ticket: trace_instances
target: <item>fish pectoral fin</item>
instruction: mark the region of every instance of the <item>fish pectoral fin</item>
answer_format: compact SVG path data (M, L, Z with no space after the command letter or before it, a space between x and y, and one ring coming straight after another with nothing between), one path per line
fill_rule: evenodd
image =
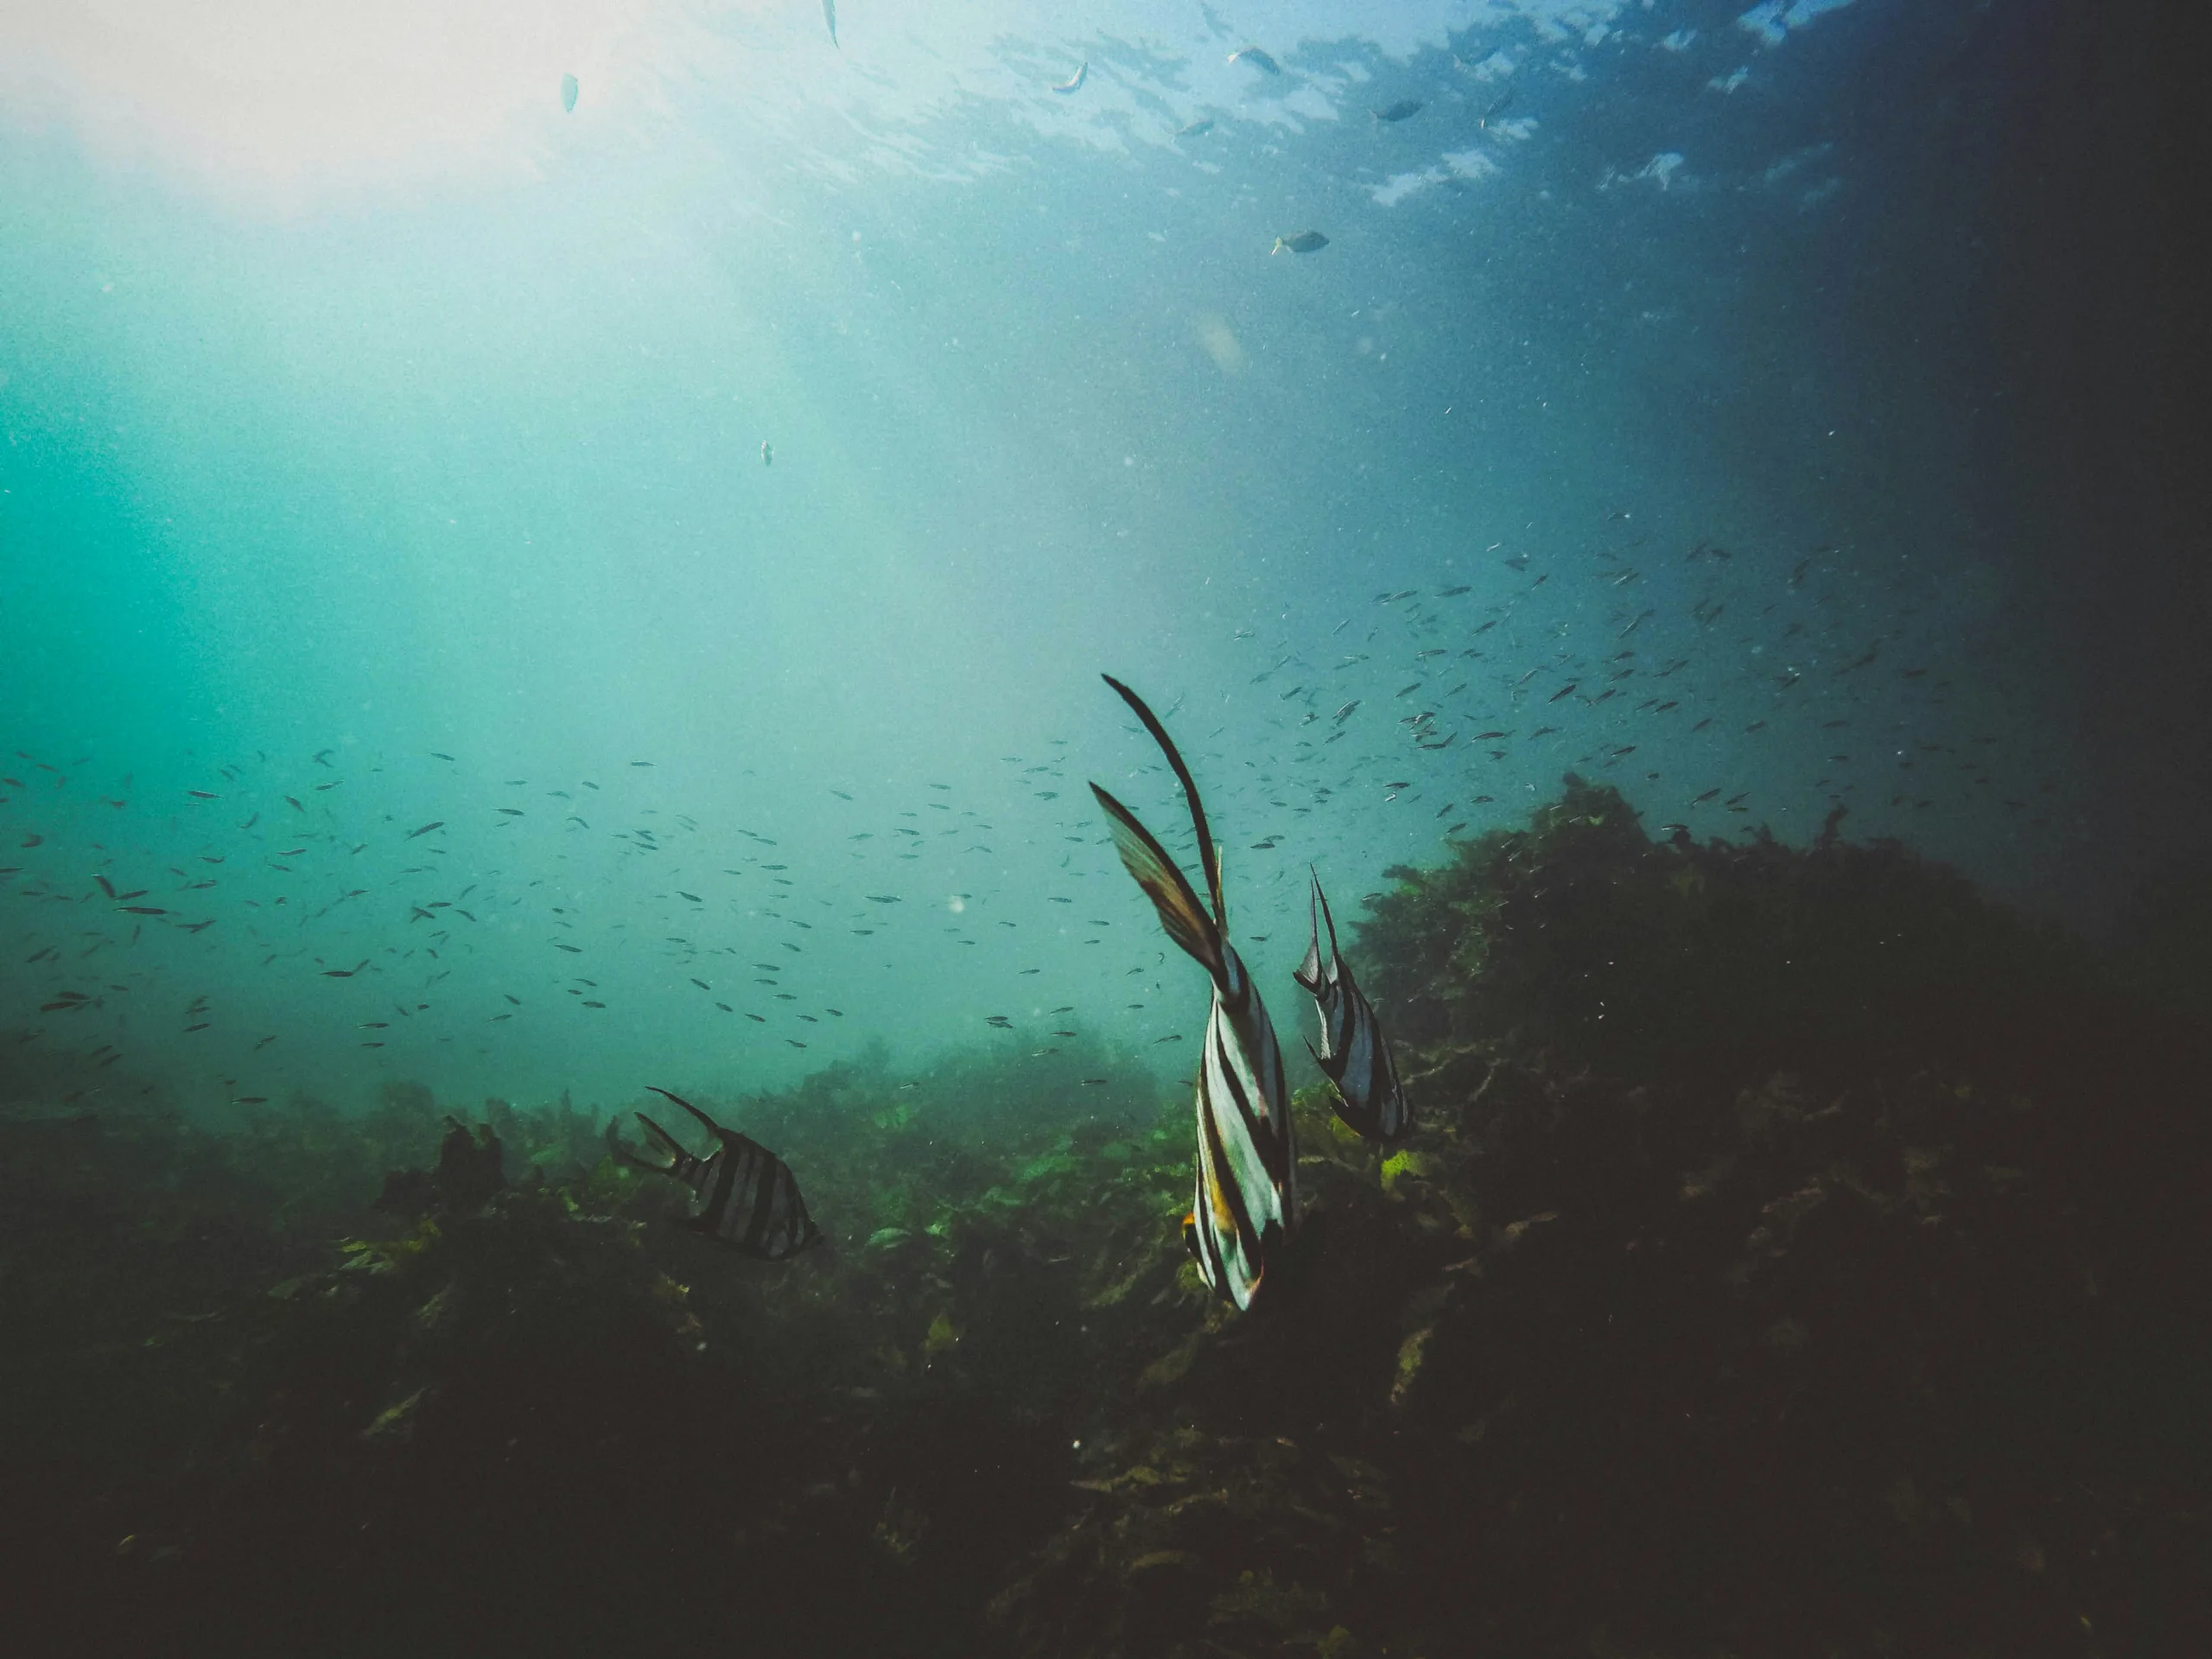
M1151 899L1168 937L1220 980L1225 969L1219 931L1187 880L1160 843L1116 798L1095 783L1090 787L1108 817L1116 849L1126 868Z

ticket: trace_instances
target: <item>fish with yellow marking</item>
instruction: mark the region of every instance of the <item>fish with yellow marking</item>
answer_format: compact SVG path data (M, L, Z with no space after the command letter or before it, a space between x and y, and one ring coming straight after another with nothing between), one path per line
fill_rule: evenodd
M1336 1115L1363 1138L1390 1142L1402 1137L1410 1125L1411 1114L1388 1043L1373 1009L1339 954L1332 917L1317 874L1313 874L1309 904L1313 931L1307 955L1294 978L1315 999L1321 1020L1321 1045L1313 1056L1336 1095ZM1325 956L1321 944L1324 926L1328 938Z
M1211 913L1158 840L1109 791L1092 784L1124 866L1152 901L1168 937L1207 969L1213 990L1195 1090L1198 1143L1193 1208L1184 1222L1184 1240L1208 1287L1240 1310L1249 1308L1262 1290L1267 1267L1296 1234L1300 1218L1293 1128L1279 1043L1260 995L1227 935L1220 862L1196 785L1179 753L1149 707L1129 688L1108 675L1107 683L1131 708L1162 750L1187 798L1211 900Z

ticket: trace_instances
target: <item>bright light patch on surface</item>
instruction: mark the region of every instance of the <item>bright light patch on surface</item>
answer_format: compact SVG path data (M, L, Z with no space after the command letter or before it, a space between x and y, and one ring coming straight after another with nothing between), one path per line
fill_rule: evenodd
M671 0L479 0L465 6L429 0L384 0L377 5L296 4L276 0L81 0L10 9L0 26L0 122L35 129L64 122L88 151L112 163L156 162L224 194L291 201L310 194L378 188L459 171L526 175L535 171L562 110L563 74L574 73L584 91L585 112L633 104L647 81L641 59L681 15Z
M1471 149L1446 153L1440 159L1451 176L1465 180L1478 180L1491 176L1501 170L1497 162L1485 151ZM1522 124L1533 129L1533 120Z
M1792 30L1803 29L1824 15L1850 5L1853 0L1767 0L1738 18L1738 25L1759 37L1767 45L1780 45Z
M1421 170L1397 174L1371 191L1371 198L1378 206L1393 207L1409 197L1434 186L1454 181L1481 180L1500 172L1499 164L1483 150L1471 149L1443 154L1438 163Z
M1245 354L1241 345L1224 319L1217 315L1210 315L1198 318L1195 327L1199 343L1206 353L1224 373L1233 375L1242 371L1245 365Z
M804 0L43 0L0 9L0 130L62 130L105 164L181 178L198 192L258 206L297 207L334 194L411 190L434 181L535 178L582 141L700 139L698 112L772 144L779 164L834 181L885 168L954 180L1005 169L1015 158L980 155L970 134L950 153L938 145L935 125L982 106L998 108L1039 137L1109 151L1173 143L1176 127L1208 117L1288 129L1355 116L1373 63L1335 55L1347 38L1393 61L1523 18L1560 41L1602 35L1622 8L1610 0L1370 0L1348 6L1309 0L1273 11L1258 32L1286 71L1271 78L1227 59L1254 39L1180 0L1108 0L1075 10L1040 9L1026 0L887 0L841 19L840 46L831 46L818 7ZM1512 63L1497 52L1473 70L1477 80L1509 73ZM1052 91L1085 60L1090 74L1076 94ZM1331 61L1301 61L1302 51L1325 41ZM563 109L565 75L579 86L573 111ZM1778 28L1810 15L1802 0Z
M1670 151L1656 154L1644 165L1632 172L1609 170L1599 188L1609 188L1616 185L1644 182L1654 183L1663 192L1672 188L1685 159L1681 153Z

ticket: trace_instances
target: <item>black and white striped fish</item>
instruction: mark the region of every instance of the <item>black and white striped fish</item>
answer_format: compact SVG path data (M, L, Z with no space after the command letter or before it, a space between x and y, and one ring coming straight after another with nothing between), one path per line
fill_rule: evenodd
M810 1217L791 1171L779 1158L748 1137L721 1126L687 1100L655 1086L653 1092L660 1093L699 1120L719 1143L704 1159L692 1155L669 1131L641 1113L635 1115L656 1147L671 1157L670 1165L656 1165L639 1157L620 1141L610 1122L607 1140L617 1160L632 1166L670 1176L692 1188L700 1201L695 1213L681 1224L749 1255L779 1261L820 1243L823 1236Z
M1396 1073L1389 1048L1374 1012L1338 952L1332 917L1316 873L1312 887L1313 938L1306 957L1294 976L1316 1000L1321 1023L1321 1046L1313 1057L1335 1090L1337 1115L1362 1137L1391 1142L1402 1137L1410 1126L1411 1112ZM1320 938L1325 924L1329 938L1325 960Z
M1268 1262L1296 1231L1300 1216L1293 1128L1279 1044L1257 989L1226 935L1219 862L1198 791L1179 752L1152 711L1131 689L1108 676L1107 683L1128 702L1164 752L1188 799L1211 904L1211 915L1162 845L1109 792L1093 784L1125 867L1152 900L1168 937L1207 969L1214 988L1196 1090L1198 1147L1193 1209L1184 1223L1185 1241L1208 1285L1240 1310L1249 1307L1262 1288Z

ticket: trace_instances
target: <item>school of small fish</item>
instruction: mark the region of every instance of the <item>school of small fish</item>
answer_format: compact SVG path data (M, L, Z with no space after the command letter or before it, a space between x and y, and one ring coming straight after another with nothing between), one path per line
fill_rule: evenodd
M1034 911L1006 892L1010 837L1031 880L1067 883L1046 900L1083 919L1066 942L1103 950L1094 986L1131 942L1091 893L1097 830L1069 816L1061 738L1042 756L1006 755L1003 781L973 803L944 783L903 804L825 786L851 825L823 847L786 848L759 822L708 826L654 786L652 763L636 760L623 777L530 780L429 750L436 782L406 817L383 792L383 765L325 747L293 763L262 753L208 763L193 784L152 797L91 755L46 758L17 748L0 775L0 904L16 958L0 1043L162 1070L175 1044L218 1044L224 1087L247 1103L283 1092L283 1078L259 1073L307 983L327 1027L411 1065L455 1042L484 1054L545 1040L549 1022L620 1016L648 976L814 1059L856 1006L839 956L810 948L838 934L970 960L1023 950ZM1510 822L1570 767L1618 783L1665 836L1751 825L1762 804L1743 779L1686 768L1755 766L1764 745L1819 762L1802 796L1891 822L1942 804L2048 823L2039 760L1953 712L1951 680L1915 659L1919 596L1898 572L1866 570L1842 547L1742 560L1712 542L1663 550L1620 509L1571 563L1548 569L1534 552L1496 543L1465 560L1466 581L1376 593L1368 618L1268 642L1240 627L1220 649L1259 652L1237 746L1204 757L1234 770L1230 804L1255 874L1276 889L1316 847L1366 836L1369 814L1418 811L1445 838ZM593 841L614 852L624 893L556 886L569 850ZM1081 1021L1074 999L1051 994L1035 1041L1050 1050ZM1332 1015L1320 1058L1358 1055L1360 1026ZM983 1006L984 1028L1022 1034L1031 1017ZM1148 994L1159 967L1150 952L1119 959ZM1007 963L1048 988L1060 957ZM913 904L899 874L928 884ZM543 967L518 974L534 941Z

